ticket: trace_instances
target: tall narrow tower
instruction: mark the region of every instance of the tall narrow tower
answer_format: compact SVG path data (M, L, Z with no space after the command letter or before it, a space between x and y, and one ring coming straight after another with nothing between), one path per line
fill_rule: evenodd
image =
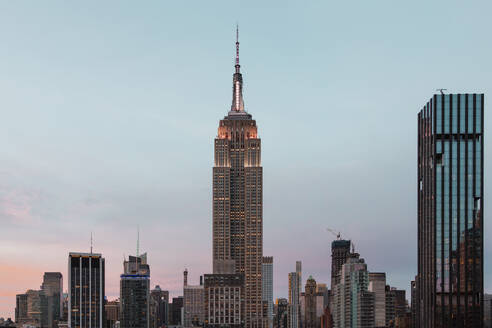
M213 266L214 273L237 273L244 274L245 287L244 322L246 327L259 327L263 326L262 295L262 180L261 153L261 141L258 137L256 123L252 116L245 111L242 92L243 81L239 61L239 42L236 36L236 48L235 71L233 78L233 93L231 109L225 117L220 121L218 131L214 146L215 151L213 173Z

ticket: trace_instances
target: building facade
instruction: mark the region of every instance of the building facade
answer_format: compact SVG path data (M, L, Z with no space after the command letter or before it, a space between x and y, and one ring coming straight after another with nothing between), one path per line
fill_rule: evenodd
M101 254L91 253L80 253L70 252L68 260L68 327L73 328L103 328L105 320L104 318L105 278L105 261Z
M120 319L120 328L149 328L150 322L150 315L149 311L150 299L150 268L147 262L147 257L145 253L141 255L131 256L123 262L124 273L120 275L120 304L121 308Z
M237 274L244 274L245 284L244 292L245 306L245 327L262 327L264 322L263 313L262 289L263 227L263 206L261 152L261 141L259 137L255 120L245 111L242 92L243 88L243 81L239 63L239 43L237 39L236 44L236 57L235 72L233 76L233 98L230 112L219 123L218 133L214 143L213 192L213 259L214 273L220 273L223 267L233 266Z
M432 97L418 115L418 273L416 279L417 298L416 315L418 328L455 326L460 327L481 327L483 323L483 163L484 94L440 94Z
M235 328L244 327L244 318L242 314L244 306L243 294L244 286L244 279L242 274L204 274L204 299L205 321L205 327L230 327Z
M316 293L317 285L315 280L311 275L307 280L305 287L304 300L304 323L303 328L320 328L320 321L318 317L317 308L317 291Z
M377 273L369 272L369 284L368 291L375 293L375 305L374 303L375 311L374 315L375 317L375 327L381 327L383 328L387 326L386 319L386 273Z
M267 303L267 312L266 316L268 321L268 328L273 328L273 257L263 257L262 272L262 290L263 298L262 296L263 301Z
M202 277L200 277L200 285L188 285L188 272L186 269L184 272L183 301L183 311L184 321L183 325L185 328L198 326L202 326L204 322L204 287L202 283Z
M287 328L288 326L288 308L289 304L287 299L283 298L278 298L277 300L276 298L275 311L274 327L281 328Z
M150 328L159 328L163 326L168 324L169 298L169 291L162 290L158 284L150 293L150 304L149 308L150 316Z
M300 272L291 272L288 276L288 303L289 301L288 310L288 328L299 328L301 320L300 291L299 282L300 284ZM300 269L297 265L295 269Z
M105 317L106 323L105 327L108 328L117 328L116 323L120 321L120 304L119 300L115 300L106 302L104 307L105 309Z

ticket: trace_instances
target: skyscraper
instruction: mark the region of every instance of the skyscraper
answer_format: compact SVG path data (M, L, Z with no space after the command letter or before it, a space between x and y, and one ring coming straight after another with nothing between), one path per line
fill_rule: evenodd
M296 272L292 272L288 274L288 282L289 286L288 293L288 303L289 301L288 310L288 328L299 328L301 321L301 312L300 299L301 293L302 273L302 266L301 261L296 261Z
M415 309L417 318L416 327L482 327L483 321L483 160L484 94L441 94L434 95L418 114L418 273L416 278L417 302Z
M213 270L214 274L229 272L228 267L233 267L236 273L244 274L245 286L244 291L245 327L259 327L263 326L262 282L263 232L263 215L261 151L261 141L258 137L256 123L250 114L245 111L242 92L243 84L239 61L239 43L237 38L236 48L235 72L233 76L233 93L231 109L225 117L220 121L217 135L214 145L215 151L213 173Z
M305 318L304 319L304 323L303 328L318 328L320 325L320 320L318 320L317 311L317 298L316 293L317 285L315 280L310 276L307 280L305 287L305 298L304 307L305 305L304 314Z
M63 280L61 272L44 272L43 282L41 288L44 292L47 298L48 304L48 326L53 327L57 326L57 322L61 320L61 317L63 313Z
M273 328L273 257L263 257L262 272L262 279L263 281L262 285L263 301L267 303L267 312L266 316L268 320L268 328Z
M169 298L169 291L162 290L158 284L150 293L150 303L149 307L150 319L150 328L159 328L163 326L168 324Z
M375 327L383 327L383 328L387 326L386 321L386 274L382 273L370 272L368 276L369 278L369 283L368 290L374 293L375 302L374 306L375 310Z
M105 261L101 254L91 253L80 253L70 252L68 262L68 283L69 293L68 316L68 326L72 328L103 328L104 322L105 273Z
M331 286L332 292L335 287L340 281L340 277L342 265L345 263L350 254L350 248L351 244L350 240L334 240L331 245L332 256L331 265Z
M124 260L124 272L120 277L120 304L121 308L120 321L121 328L149 328L150 320L149 308L150 300L150 269L147 263L147 257L145 252L144 254L135 256L129 256L128 261Z

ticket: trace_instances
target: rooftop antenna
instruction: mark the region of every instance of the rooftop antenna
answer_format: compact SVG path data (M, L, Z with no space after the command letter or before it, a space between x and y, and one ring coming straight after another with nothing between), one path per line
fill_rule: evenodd
M139 254L139 227L137 224L137 244L136 255L138 258Z
M91 234L90 249L90 254L94 253L93 252L93 233L91 230Z
M447 89L443 88L439 88L441 89L436 89L436 91L440 91L441 95L444 95L444 91L447 91Z

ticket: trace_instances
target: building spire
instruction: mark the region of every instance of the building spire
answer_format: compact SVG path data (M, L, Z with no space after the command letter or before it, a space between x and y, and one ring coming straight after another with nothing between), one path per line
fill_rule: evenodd
M231 112L235 112L244 113L244 105L242 91L242 83L243 85L242 74L240 73L239 54L239 29L237 24L236 27L236 49L235 68L235 72L233 76L233 98L231 108Z

